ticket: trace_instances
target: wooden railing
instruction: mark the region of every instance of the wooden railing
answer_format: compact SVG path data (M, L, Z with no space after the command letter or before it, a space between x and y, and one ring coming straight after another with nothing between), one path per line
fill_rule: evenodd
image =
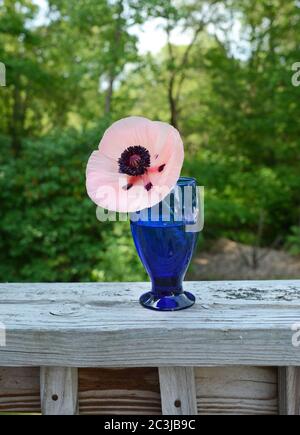
M138 303L139 294L149 288L149 284L130 283L124 284L0 284L0 324L2 340L5 332L6 340L0 348L0 412L23 412L55 415L64 414L166 414L171 415L218 414L300 414L300 291L300 281L270 281L266 282L208 282L186 283L185 287L197 296L197 304L191 309L174 313L153 312L141 308Z

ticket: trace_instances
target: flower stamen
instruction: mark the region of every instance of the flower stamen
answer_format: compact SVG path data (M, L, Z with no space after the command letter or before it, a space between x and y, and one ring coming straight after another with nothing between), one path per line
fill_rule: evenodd
M149 151L145 148L141 146L131 146L126 149L121 155L118 161L119 165L119 172L131 176L141 176L145 174L150 166L151 160Z
M148 192L152 189L153 185L150 181L148 184L144 186L145 188Z
M167 164L163 164L159 166L156 166L149 168L147 172L150 173L158 173L156 172L160 173L165 169L166 165Z
M131 189L133 186L133 184L131 183L126 184L128 185L123 186L123 190L127 191Z
M141 161L141 157L137 154L132 155L129 159L129 161L130 165L136 168L138 168L139 165Z
M148 192L152 189L153 185L150 179L148 174L146 172L146 174L142 176L143 181L144 185L144 187L147 191Z

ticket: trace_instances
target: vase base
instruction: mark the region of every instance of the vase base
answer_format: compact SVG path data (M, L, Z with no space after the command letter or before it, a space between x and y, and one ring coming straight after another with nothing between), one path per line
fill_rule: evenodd
M186 309L194 305L195 301L195 296L188 292L184 292L179 294L174 294L169 296L165 296L160 298L156 296L151 292L148 292L140 297L140 302L143 307L153 310L160 311L176 311Z

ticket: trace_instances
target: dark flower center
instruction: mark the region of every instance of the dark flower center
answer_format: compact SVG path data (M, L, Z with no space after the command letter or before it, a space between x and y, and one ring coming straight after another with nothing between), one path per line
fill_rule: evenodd
M119 165L119 172L132 176L140 176L146 173L148 168L150 167L151 161L150 155L149 151L145 148L141 146L131 146L124 151L118 161Z
M141 159L141 157L137 154L132 155L129 159L129 163L132 167L136 167L136 168L140 165Z

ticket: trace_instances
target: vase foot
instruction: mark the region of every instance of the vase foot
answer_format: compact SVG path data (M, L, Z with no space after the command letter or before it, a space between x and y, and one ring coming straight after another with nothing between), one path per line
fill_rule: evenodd
M174 294L169 296L159 297L155 296L152 292L148 292L140 297L140 302L143 307L153 310L160 311L176 311L185 309L190 307L194 305L195 301L195 296L188 292L184 292L179 294Z

